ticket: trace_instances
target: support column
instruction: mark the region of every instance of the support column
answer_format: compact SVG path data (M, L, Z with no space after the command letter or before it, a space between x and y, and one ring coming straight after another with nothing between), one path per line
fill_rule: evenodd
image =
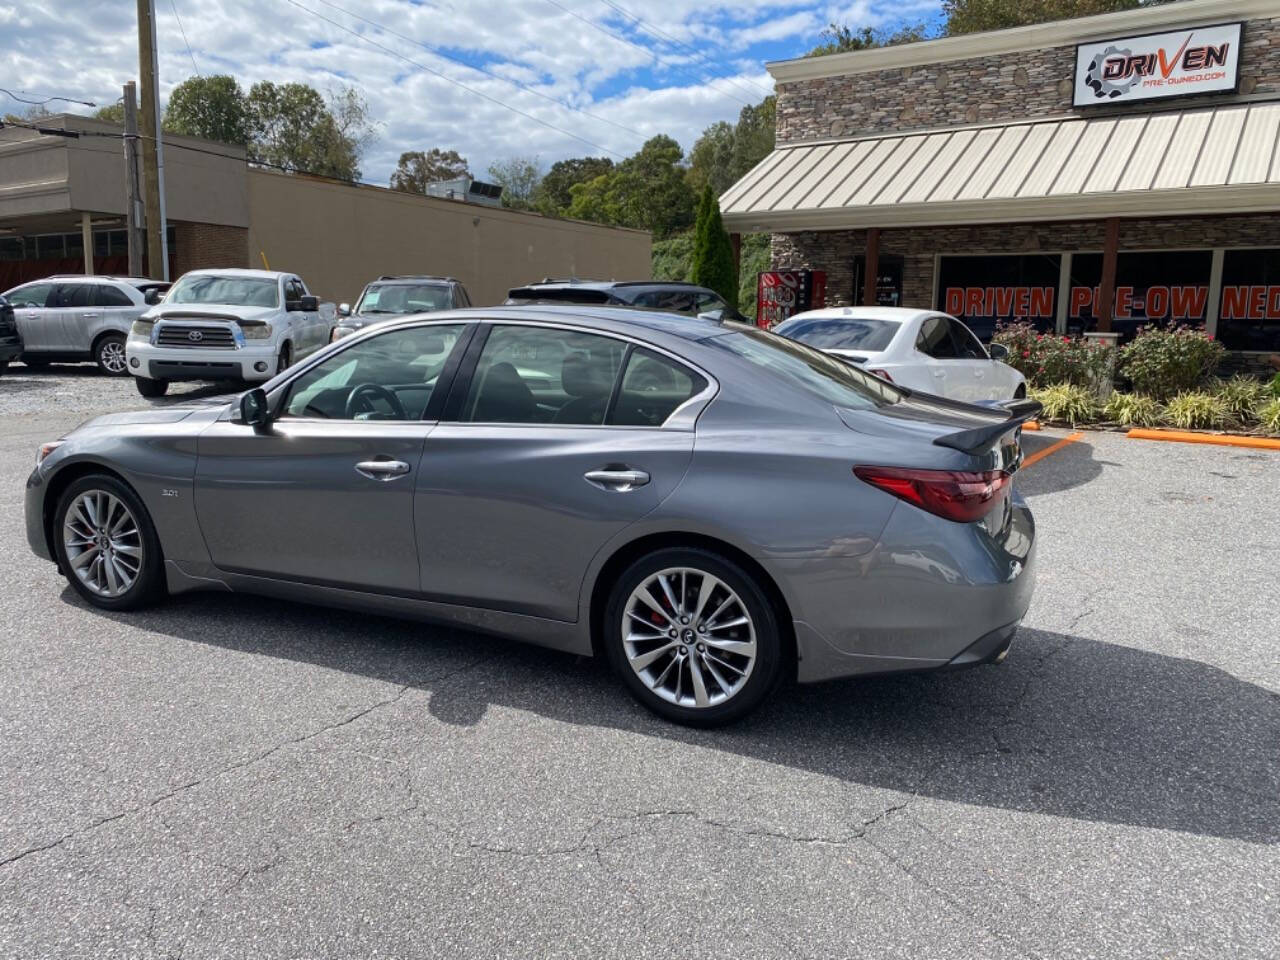
M1106 229L1103 256L1101 280L1098 299L1094 306L1094 312L1097 323L1096 328L1098 332L1111 332L1115 298L1115 283L1119 236L1119 218L1109 218L1106 222Z
M93 256L93 241L90 212L81 212L81 226L83 249L84 275L89 276L94 275Z
M877 288L880 228L868 228L867 232L864 259L864 283L862 295L862 305L875 307Z
M1206 334L1217 339L1219 314L1221 299L1223 264L1225 252L1224 248L1217 248L1213 250L1206 308L1205 327Z

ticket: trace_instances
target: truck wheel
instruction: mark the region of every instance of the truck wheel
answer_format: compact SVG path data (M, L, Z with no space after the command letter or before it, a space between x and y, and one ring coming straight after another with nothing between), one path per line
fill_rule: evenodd
M287 341L281 347L278 357L276 374L280 373L286 370L291 364L291 346Z
M168 380L156 380L139 376L135 378L135 384L139 393L144 397L153 398L163 397L167 391L169 384Z
M101 336L94 347L94 359L101 371L110 376L125 376L128 372L125 348L125 337L117 333L112 333Z

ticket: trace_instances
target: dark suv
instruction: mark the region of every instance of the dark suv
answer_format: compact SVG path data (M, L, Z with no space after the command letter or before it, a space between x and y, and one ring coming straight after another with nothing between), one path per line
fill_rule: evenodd
M692 316L711 314L717 319L746 321L745 317L728 307L722 297L708 288L689 283L672 281L631 281L623 282L582 280L574 278L561 280L547 278L542 281L511 289L506 304L549 303L594 304L631 306L685 314Z
M385 275L366 285L354 308L344 302L338 307L339 321L331 335L331 341L351 334L370 324L389 317L468 307L472 304L463 284L455 278L423 275Z
M20 356L23 351L23 342L17 327L14 309L4 296L0 296L0 375L6 370L10 361Z

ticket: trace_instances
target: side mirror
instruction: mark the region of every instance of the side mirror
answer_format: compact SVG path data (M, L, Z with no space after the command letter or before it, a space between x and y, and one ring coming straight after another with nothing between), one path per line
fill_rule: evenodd
M300 310L307 312L314 312L318 310L319 306L319 302L318 297L311 295L304 295L300 300Z
M263 388L255 388L243 394L240 399L240 418L243 423L256 427L265 426L269 421L268 399Z
M992 360L1002 361L1009 356L1009 352L1008 347L1002 344L994 343L989 346L988 351L989 355Z
M344 317L349 317L351 314L351 304L343 302L338 307L338 315Z
M161 302L165 292L157 288L149 288L144 295L144 302L149 305L155 305Z

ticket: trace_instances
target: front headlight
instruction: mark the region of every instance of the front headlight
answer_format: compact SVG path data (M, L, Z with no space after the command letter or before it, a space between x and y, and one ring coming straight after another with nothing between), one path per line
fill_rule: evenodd
M134 321L130 328L130 336L132 337L149 340L154 327L154 321L145 321L140 319Z
M270 339L272 332L272 326L268 323L244 325L241 328L243 335L246 340L261 340Z
M38 449L36 461L36 466L38 466L55 450L66 441L61 440L55 441L43 444Z
M334 328L331 334L330 342L335 342L340 339L356 332L353 328L339 326Z

